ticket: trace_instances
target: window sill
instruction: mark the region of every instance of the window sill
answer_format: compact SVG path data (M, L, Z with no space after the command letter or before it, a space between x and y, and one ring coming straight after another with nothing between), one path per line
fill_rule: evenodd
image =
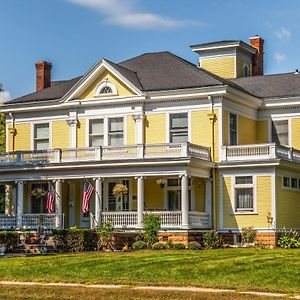
M230 215L258 215L258 213L256 212L234 212Z

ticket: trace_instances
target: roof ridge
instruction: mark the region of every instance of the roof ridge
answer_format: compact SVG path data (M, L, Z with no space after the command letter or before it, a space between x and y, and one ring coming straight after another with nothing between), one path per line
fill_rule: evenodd
M172 53L168 51L159 51L155 52L148 52L141 54L129 59L122 61L116 64L120 64L128 62L136 59L143 56L151 54L167 53Z
M300 74L296 74L293 72L285 72L287 73L283 73L269 74L259 75L244 77L242 77L230 79L230 81L239 80L244 80L257 78L270 77L275 76L292 75L298 75Z

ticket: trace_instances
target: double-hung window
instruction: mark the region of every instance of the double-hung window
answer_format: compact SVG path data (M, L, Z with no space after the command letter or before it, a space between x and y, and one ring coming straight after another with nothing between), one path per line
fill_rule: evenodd
M44 123L40 124L34 124L34 150L45 150L49 149L50 145L49 140L49 123Z
M289 125L288 124L288 120L275 120L277 121L272 121L272 142L283 145L289 145L289 134L288 129Z
M237 145L237 115L232 113L230 113L229 116L229 140L230 145Z
M116 118L109 118L108 121L108 145L113 146L118 146L123 145L123 138L124 134L123 125L123 117L118 117Z
M253 177L251 176L237 176L239 177L235 177L235 212L254 212L254 192Z
M187 142L188 140L188 113L173 113L175 114L170 114L170 142L172 143L176 143Z
M92 119L94 120L90 120L89 129L89 145L90 147L94 147L103 146L104 144L104 119Z

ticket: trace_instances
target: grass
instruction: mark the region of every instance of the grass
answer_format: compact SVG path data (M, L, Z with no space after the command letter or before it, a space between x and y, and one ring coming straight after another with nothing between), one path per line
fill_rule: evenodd
M126 253L99 253L62 254L42 256L5 258L0 258L0 280L34 281L45 282L68 282L92 284L120 284L133 286L144 285L196 286L205 287L227 288L241 290L249 290L294 293L300 293L300 249L290 250L276 249L272 250L252 249L222 249L218 250L192 251L185 250L181 251L145 251Z
M94 299L100 299L113 300L117 299L121 300L134 299L144 299L169 300L174 299L197 300L236 300L240 299L247 300L262 300L267 298L263 297L250 295L245 295L230 293L205 293L191 292L157 291L122 289L90 289L82 287L51 287L17 286L1 286L1 300L7 300L24 299L37 300L42 299L46 300L59 299L83 299L87 300ZM287 298L269 297L267 299L285 299Z

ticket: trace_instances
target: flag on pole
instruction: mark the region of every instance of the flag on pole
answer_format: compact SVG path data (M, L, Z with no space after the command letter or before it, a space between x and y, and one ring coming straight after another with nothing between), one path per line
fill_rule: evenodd
M88 212L89 208L89 201L94 191L94 190L93 186L89 183L89 181L85 179L84 182L83 192L82 205L82 210L83 214L86 214Z
M48 192L47 197L46 208L48 212L49 213L55 212L54 211L55 196L56 192L53 186L49 181L48 184Z

